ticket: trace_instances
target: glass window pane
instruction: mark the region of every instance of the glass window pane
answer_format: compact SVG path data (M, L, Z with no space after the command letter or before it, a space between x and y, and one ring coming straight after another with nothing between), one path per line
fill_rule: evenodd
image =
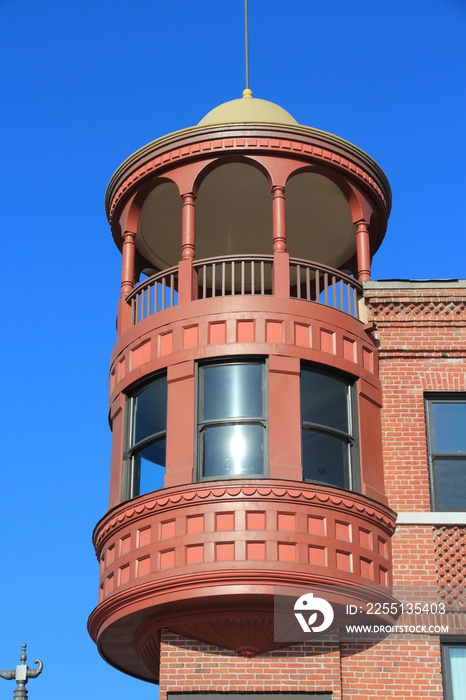
M321 482L344 488L350 488L347 476L349 470L348 459L349 446L347 442L330 435L311 430L303 430L302 442L303 446L303 474L304 480Z
M249 417L262 417L263 413L262 388L262 364L227 364L223 365L204 367L202 371L203 382L202 393L202 420L212 420L222 418Z
M164 484L166 449L166 439L161 439L142 450L139 454L139 486L137 495L147 493L162 488Z
M166 430L167 400L167 385L166 378L164 377L156 380L146 388L141 391L134 400L135 410L135 416L134 433L132 443L133 445L150 436Z
M214 477L256 474L262 474L264 459L264 429L261 425L248 424L244 425L209 426L202 432L204 463L204 477Z
M455 647L451 646L449 650L452 690L452 700L464 700L466 697L466 647Z
M433 444L434 452L466 452L466 402L436 402L432 400Z
M433 463L434 481L435 499L436 510L445 511L466 511L466 459L435 459Z
M348 384L342 379L326 375L315 371L303 370L301 380L301 392L302 414L303 421L314 423L331 427L349 433L348 420Z

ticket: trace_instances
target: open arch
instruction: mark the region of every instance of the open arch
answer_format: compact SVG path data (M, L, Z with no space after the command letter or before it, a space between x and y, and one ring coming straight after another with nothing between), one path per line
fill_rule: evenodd
M355 228L350 206L347 197L340 187L330 178L315 170L305 170L292 175L286 186L286 194L287 250L292 257L297 256L323 263L335 268L342 268L354 255L356 250L355 239Z
M140 255L155 269L162 270L177 264L180 258L181 244L181 212L182 202L177 184L167 179L158 181L145 198L141 208L136 239L136 247Z
M258 164L236 160L223 163L209 172L201 182L196 203L196 259L239 254L268 254L272 252L272 211L270 185L267 178Z

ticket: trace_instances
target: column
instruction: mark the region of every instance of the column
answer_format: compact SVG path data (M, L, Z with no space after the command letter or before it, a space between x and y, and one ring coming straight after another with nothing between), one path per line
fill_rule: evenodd
M178 266L178 297L179 303L189 302L194 299L195 285L193 262L195 254L195 234L196 232L195 219L196 210L195 205L195 195L191 192L182 195L183 202L182 209L182 230L181 253L181 259Z
M356 221L356 247L357 255L358 277L359 282L369 281L371 278L371 267L370 244L369 234L367 222L365 220Z
M290 276L289 267L289 256L286 250L286 219L285 198L284 193L286 189L282 186L274 185L272 188L272 205L273 249L274 256L273 271L273 294L276 296L289 297Z

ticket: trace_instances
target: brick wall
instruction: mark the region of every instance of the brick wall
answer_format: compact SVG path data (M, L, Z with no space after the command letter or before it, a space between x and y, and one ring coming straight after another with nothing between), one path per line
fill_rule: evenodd
M382 423L385 483L390 506L397 512L430 511L429 477L426 442L424 397L426 392L466 392L466 289L464 283L392 283L366 284L366 300L369 318L377 324L376 336L380 345L380 373L383 389ZM440 637L424 635L391 635L386 638L368 638L364 642L336 632L321 636L315 641L246 659L230 651L189 640L164 630L161 649L160 699L166 700L166 693L195 691L332 692L334 700L392 700L409 698L442 700ZM409 593L410 588L434 592L438 583L461 580L466 560L464 529L429 525L400 525L393 539L394 587Z
M297 644L280 651L269 652L253 658L245 658L232 651L190 640L165 630L162 635L161 650L160 700L166 700L167 692L242 692L246 690L253 692L333 692L333 700L342 700L340 677L340 661L338 631L323 635L318 640L304 644Z

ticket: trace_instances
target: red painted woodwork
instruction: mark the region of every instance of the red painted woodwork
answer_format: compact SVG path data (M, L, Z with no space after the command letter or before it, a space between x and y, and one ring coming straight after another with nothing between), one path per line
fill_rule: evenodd
M97 526L94 534L96 550L101 564L100 603L90 619L90 633L98 641L102 653L114 666L148 679L158 677L156 648L150 656L146 647L142 662L138 660L138 649L149 642L153 648L161 627L166 627L190 637L244 651L249 655L285 645L273 641L273 596L277 587L289 589L292 597L297 587L321 588L336 608L349 602L359 606L370 600L390 601L391 567L390 540L395 524L393 512L371 499L334 488L290 481L264 480L219 481L185 485L141 496L112 510ZM130 648L121 644L129 629L136 642Z
M320 589L335 607L337 624L344 602L391 601L393 512L386 506L380 425L381 393L377 344L366 316L361 282L369 279L371 258L384 237L390 206L390 189L385 176L372 159L351 144L329 134L298 126L233 124L219 127L197 127L161 138L132 155L115 173L108 188L106 206L113 235L122 252L122 296L118 309L118 337L110 363L110 421L113 435L109 510L95 529L95 546L101 569L99 603L89 619L89 630L106 660L127 673L152 681L158 680L162 639L176 634L227 648L247 657L286 646L273 640L273 596L279 586L294 596L297 587ZM264 478L196 482L197 365L207 359L263 357L267 384L267 462ZM354 385L358 418L359 492L303 482L301 434L300 375L302 362L344 374ZM123 502L123 458L128 421L126 398L141 381L160 371L166 373L168 388L165 488ZM317 203L328 196L330 225L320 211L322 230L309 229L306 217L296 225L296 212L304 211L309 194ZM241 186L236 173L245 173L246 185L257 188L257 200L241 220ZM216 229L223 212L214 211L219 198L238 227ZM153 276L132 288L141 270ZM316 242L317 260L307 255ZM213 207L210 227L206 203Z

